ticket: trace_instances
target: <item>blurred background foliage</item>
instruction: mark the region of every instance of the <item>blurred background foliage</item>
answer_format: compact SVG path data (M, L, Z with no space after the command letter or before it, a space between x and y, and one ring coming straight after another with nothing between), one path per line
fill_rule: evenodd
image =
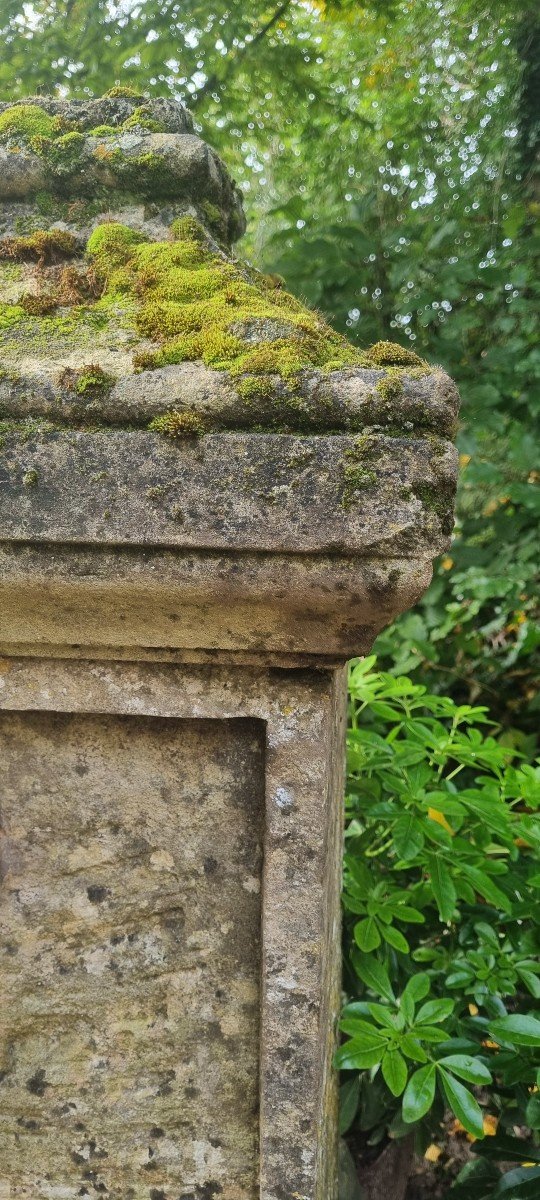
M0 27L4 48L0 70L0 96L8 99L60 89L77 97L101 93L116 83L141 87L152 95L177 95L190 106L203 133L221 152L243 189L251 230L240 251L285 276L289 288L322 310L360 346L389 335L450 370L462 392L458 522L452 549L437 566L433 585L422 603L381 636L377 645L380 665L391 672L404 672L460 703L487 703L508 745L532 753L537 720L540 631L534 597L540 499L538 449L540 354L537 339L540 283L540 9L533 0L372 0L363 5L351 0L248 0L35 0L1 0Z

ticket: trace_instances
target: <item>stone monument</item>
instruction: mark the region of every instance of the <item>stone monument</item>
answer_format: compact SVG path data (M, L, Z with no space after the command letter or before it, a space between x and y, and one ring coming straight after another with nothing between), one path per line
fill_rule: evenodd
M0 732L2 767L2 925L0 1045L0 1197L4 1200L336 1200L336 1088L332 1064L339 995L339 894L346 659L369 650L378 631L421 595L452 528L457 394L450 380L410 351L386 342L360 352L286 291L279 277L261 275L231 252L245 225L239 195L219 158L196 134L182 105L115 89L101 100L69 101L42 97L0 106Z

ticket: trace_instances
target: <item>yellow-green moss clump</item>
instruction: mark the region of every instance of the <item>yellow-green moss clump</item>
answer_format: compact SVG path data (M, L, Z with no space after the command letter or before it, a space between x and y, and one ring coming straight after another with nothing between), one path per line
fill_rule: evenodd
M187 411L180 412L175 409L153 419L148 426L149 429L174 439L183 439L201 436L205 429L204 423L196 413Z
M123 98L143 100L144 98L142 94L135 89L124 85L116 85L104 93L103 98Z
M0 141L21 139L23 141L29 141L33 138L38 137L53 138L58 129L58 124L56 118L51 116L38 106L29 104L19 104L0 113Z
M305 369L352 366L365 362L364 355L328 326L319 315L306 309L299 301L247 267L243 269L212 250L203 227L190 216L175 220L172 230L175 241L158 243L145 241L140 234L120 224L101 225L93 231L86 250L104 275L108 295L129 292L137 298L136 324L141 335L161 344L158 350L138 355L135 366L141 370L198 358L211 367L251 378L250 391L253 397L257 390L256 377L267 390L269 377L277 375L291 383Z
M369 365L376 367L385 367L389 366L400 367L421 367L425 368L429 365L413 351L398 344L387 341L379 341L365 352L365 356L369 361Z

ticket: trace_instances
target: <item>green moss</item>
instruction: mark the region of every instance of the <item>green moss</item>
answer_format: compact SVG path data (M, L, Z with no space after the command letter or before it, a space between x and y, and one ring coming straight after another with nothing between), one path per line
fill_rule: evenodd
M7 237L0 240L0 259L9 259L21 261L36 261L42 265L54 263L75 256L79 250L79 244L77 240L70 232L54 229L48 231L38 230L27 236L15 237Z
M29 141L36 137L54 138L57 127L55 118L51 116L38 106L27 104L20 104L6 110L0 114L0 140L4 141L19 138L24 141Z
M241 397L254 406L256 399L269 401L276 392L276 377L287 386L281 401L283 421L299 418L309 422L309 405L298 394L298 382L303 370L324 369L326 364L359 365L365 357L325 323L319 314L305 309L300 302L252 270L233 263L213 251L204 228L193 217L185 215L172 223L173 242L147 243L133 231L117 224L97 226L89 240L87 249L105 278L105 296L121 291L137 298L136 324L140 334L160 344L155 350L138 352L134 360L135 370L146 370L184 361L201 360L206 364L230 374ZM271 340L274 330L284 331Z
M200 205L201 211L211 231L214 233L218 240L227 240L227 221L226 216L220 208L209 201L205 200Z
M44 159L48 166L56 177L68 177L81 170L87 155L87 145L85 136L81 133L73 131L55 138L45 137L40 135L32 138L30 144L35 153Z
M174 439L183 439L201 436L205 428L201 418L195 413L187 411L180 412L173 410L154 418L150 423L148 429Z
M75 373L76 377L74 381L74 389L77 394L86 398L101 398L109 392L115 381L114 377L104 371L99 365L93 364L89 364Z
M173 198L177 196L179 188L177 175L166 156L150 151L135 155L126 155L119 146L111 147L101 144L93 150L93 158L107 166L108 171L114 175L122 189L151 198L158 196Z
M341 502L342 508L350 508L356 502L359 491L374 486L377 482L377 475L369 464L377 452L377 439L369 434L364 434L355 439L353 446L345 452L344 457L346 461L343 466L343 484Z
M412 351L398 344L387 341L379 341L365 351L365 356L371 366L426 367L427 363Z
M0 330L9 330L17 326L24 320L26 315L23 307L19 304L0 304Z
M131 260L135 247L146 241L146 236L117 222L110 222L96 227L91 234L87 244L87 252L108 281L114 269L122 266Z
M88 131L88 136L112 136L118 134L118 128L108 125L103 124Z
M400 373L394 369L390 369L381 380L379 380L376 386L376 390L385 401L389 402L397 400L402 396L404 389L403 382Z
M161 122L152 117L152 109L147 105L141 105L134 109L132 113L123 123L121 129L128 130L135 128L139 128L149 132L166 132L166 126Z
M28 487L32 487L37 485L39 478L38 471L35 469L31 469L24 474L22 481L24 486Z
M171 227L171 232L175 240L182 242L186 241L203 244L207 243L207 237L204 229L196 218L186 215L173 220Z
M103 94L103 98L125 98L143 100L144 96L135 89L128 86L116 85Z
M439 520L442 532L448 536L452 533L454 522L454 507L455 487L452 482L441 482L436 484L422 483L415 483L411 485L411 489L414 494L421 502L424 509L429 513L433 513Z
M5 445L6 439L13 438L23 444L33 440L38 439L45 434L53 431L55 427L51 422L30 417L21 419L0 419L0 449Z

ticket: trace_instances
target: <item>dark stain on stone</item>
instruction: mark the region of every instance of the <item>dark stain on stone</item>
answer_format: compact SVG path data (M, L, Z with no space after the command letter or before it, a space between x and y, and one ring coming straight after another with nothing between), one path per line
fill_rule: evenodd
M34 1132L39 1130L39 1126L38 1122L33 1119L28 1119L23 1117L17 1118L17 1124L26 1130L30 1132Z
M151 1188L150 1193L150 1200L166 1200L166 1194L162 1189Z
M155 1139L158 1139L165 1136L165 1130L161 1127L157 1126L153 1126L150 1130L150 1136Z
M102 886L92 885L87 888L87 896L91 903L96 904L102 903L110 894L110 889Z
M213 1200L218 1195L224 1191L221 1185L215 1181L209 1181L204 1184L197 1186L196 1195L201 1200Z
M205 874L211 874L215 872L218 866L218 863L216 859L210 856L204 859L203 865Z
M45 1092L46 1088L50 1086L45 1079L45 1071L43 1068L39 1068L31 1078L26 1082L26 1088L29 1092L38 1096L43 1096Z

